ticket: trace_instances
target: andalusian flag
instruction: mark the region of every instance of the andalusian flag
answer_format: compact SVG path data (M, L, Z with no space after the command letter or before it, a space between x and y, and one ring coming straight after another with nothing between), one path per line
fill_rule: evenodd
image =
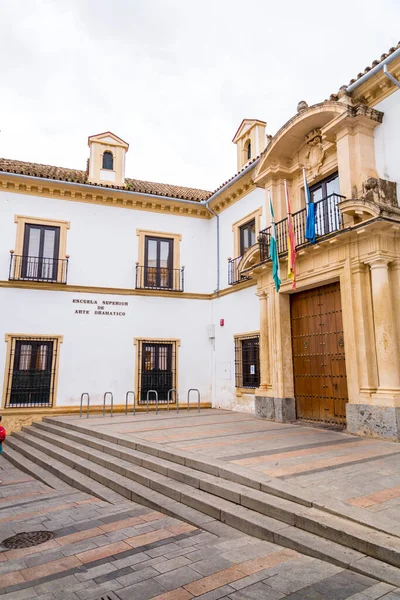
M287 208L287 234L288 256L288 278L292 280L292 285L293 289L296 289L296 245L293 224L288 191L287 186L286 180L284 180L284 186Z
M307 211L306 224L305 238L313 245L316 241L316 234L315 211L315 204L311 200L310 191L307 182L305 168L303 168L304 190L305 191L306 207Z
M269 204L270 207L271 223L270 244L269 249L269 256L272 262L272 273L275 286L277 292L279 292L281 281L279 275L279 259L276 238L276 227L274 218L274 214L271 195L270 190L268 190Z

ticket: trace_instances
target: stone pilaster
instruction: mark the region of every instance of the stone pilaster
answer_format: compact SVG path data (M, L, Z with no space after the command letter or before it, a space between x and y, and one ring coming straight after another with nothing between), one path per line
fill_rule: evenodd
M256 395L266 395L267 390L271 388L270 371L269 335L268 316L268 309L269 297L266 291L262 291L257 294L260 301L260 379L260 383L259 387L256 391Z
M377 387L376 392L372 393L368 402L361 404L354 404L348 403L346 406L347 426L349 432L400 441L400 364L398 352L397 326L392 295L393 291L390 280L388 267L390 260L386 257L378 256L368 261L371 272L371 289L373 313L374 334L377 372ZM371 358L366 355L366 359ZM363 341L367 344L368 340Z
M377 257L369 262L371 273L371 281L373 305L374 325L379 384L377 393L390 395L395 394L400 396L400 379L398 347L394 314L394 309L389 278L388 264L389 262L388 258Z

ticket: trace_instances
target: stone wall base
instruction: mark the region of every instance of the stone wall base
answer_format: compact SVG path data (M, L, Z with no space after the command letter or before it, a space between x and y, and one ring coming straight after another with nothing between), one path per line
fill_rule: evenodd
M365 436L382 438L396 441L400 441L400 407L391 407L346 403L347 430L351 433Z
M295 398L279 398L256 396L255 399L255 417L281 422L294 421L296 420Z

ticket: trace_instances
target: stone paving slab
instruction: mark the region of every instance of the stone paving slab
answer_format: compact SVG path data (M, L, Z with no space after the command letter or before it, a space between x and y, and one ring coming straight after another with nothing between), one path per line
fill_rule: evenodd
M283 424L257 419L247 414L216 410L203 410L200 414L194 412L151 414L123 415L111 418L95 416L87 420L76 417L61 417L62 421L78 424L92 431L100 427L112 435L165 445L166 449L184 451L209 460L217 459L250 474L254 472L294 485L315 503L330 510L338 509L340 513L368 524L381 523L382 528L400 536L400 444L353 436L345 432L296 424Z
M34 520L35 529L52 530L55 538L39 546L14 550L8 550L0 546L0 597L5 600L87 600L108 594L112 600L220 600L286 599L361 600L383 598L394 600L399 597L400 589L361 575L238 532L225 525L211 533L122 498L120 504L111 505L90 495L67 488L55 498L47 485L23 474L4 458L0 456L0 542L10 534L9 523L18 524L20 531L30 529ZM14 496L24 495L24 503L13 507L1 506L1 499L9 497L9 487L14 487Z

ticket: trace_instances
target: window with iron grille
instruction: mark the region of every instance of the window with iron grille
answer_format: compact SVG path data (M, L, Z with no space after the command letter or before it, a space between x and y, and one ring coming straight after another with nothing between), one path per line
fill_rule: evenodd
M259 387L260 379L259 342L259 334L253 334L246 336L235 336L235 386L242 388L255 388Z
M139 403L145 403L147 400L147 395L151 390L157 392L159 403L167 403L169 391L176 388L177 384L176 362L177 346L177 341L147 340L141 340L138 345L138 393ZM155 393L149 393L149 403L155 403L156 397ZM171 393L171 400L175 400L175 395Z
M39 337L17 337L11 337L8 361L8 369L6 375L7 380L5 408L24 407L49 407L53 405L56 380L56 372L59 338Z

